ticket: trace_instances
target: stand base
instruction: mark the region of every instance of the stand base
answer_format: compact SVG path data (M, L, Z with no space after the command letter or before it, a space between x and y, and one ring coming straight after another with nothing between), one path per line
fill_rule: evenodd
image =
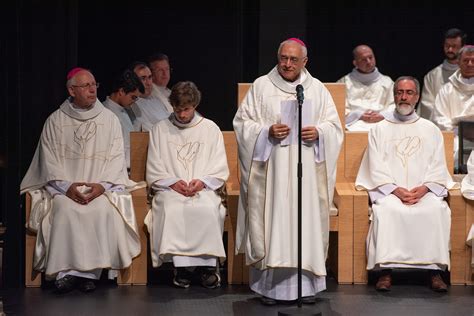
M303 305L300 307L295 306L278 311L278 315L303 315L326 316L330 316L334 314L330 307L329 303L325 300L317 300L315 305Z
M323 316L322 311L318 308L314 306L308 307L303 306L301 307L295 307L287 308L278 312L278 315L284 316L289 315L306 315L319 316ZM326 316L326 314L323 315Z

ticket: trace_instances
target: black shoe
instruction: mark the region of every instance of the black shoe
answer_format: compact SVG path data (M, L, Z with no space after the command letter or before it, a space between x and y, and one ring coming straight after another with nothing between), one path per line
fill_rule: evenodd
M76 286L78 281L78 277L71 275L67 275L62 278L56 280L55 282L56 292L62 294L72 291Z
M215 267L202 267L201 270L200 279L201 277L201 285L206 288L210 289L214 289L217 288L221 286L221 278L219 274L217 272Z
M313 296L306 296L301 298L303 304L315 304L316 302L316 298L313 294Z
M175 269L174 273L173 284L178 287L183 288L189 288L191 283L190 273L185 269L187 268L179 267Z
M270 306L272 306L277 304L277 301L274 299L268 297L262 296L261 295L260 300L263 305Z
M96 288L94 281L90 279L84 279L79 285L79 290L85 293L93 292Z

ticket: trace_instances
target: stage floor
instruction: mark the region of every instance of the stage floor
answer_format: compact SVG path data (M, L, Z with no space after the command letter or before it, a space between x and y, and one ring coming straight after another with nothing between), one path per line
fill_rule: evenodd
M221 289L211 290L195 285L185 290L166 285L132 286L123 286L101 283L95 292L87 294L76 291L63 295L55 295L51 288L44 289L36 288L2 291L5 314L24 315L160 315L241 315L245 316L260 315L277 315L279 311L296 305L263 306L257 297L249 290L248 286L223 285ZM410 279L410 275L401 277L395 273L392 291L388 293L377 293L372 285L338 285L334 279L329 278L327 284L328 289L318 295L319 301L317 305L306 305L305 308L319 308L332 311L332 315L458 315L474 315L474 286L451 286L446 294L434 293L424 284L424 280Z

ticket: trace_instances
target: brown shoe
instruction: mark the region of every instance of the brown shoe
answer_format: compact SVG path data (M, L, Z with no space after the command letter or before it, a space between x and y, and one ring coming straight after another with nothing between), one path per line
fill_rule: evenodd
M431 277L431 289L436 292L447 292L447 286L446 284L439 273L435 274L434 273Z
M390 273L386 273L382 275L378 278L378 279L375 287L377 291L380 291L385 292L390 291L392 278Z

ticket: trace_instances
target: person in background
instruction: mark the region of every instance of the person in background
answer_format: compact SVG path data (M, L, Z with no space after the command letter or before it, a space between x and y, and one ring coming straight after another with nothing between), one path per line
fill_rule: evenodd
M444 33L443 50L445 57L444 61L439 65L428 72L424 77L424 81L419 110L420 116L427 119L431 119L431 117L436 96L443 85L448 82L449 78L455 71L459 69L458 62L458 57L457 55L459 51L466 42L467 35L462 30L455 28L451 28Z
M350 131L368 131L374 124L384 119L384 111L390 111L394 107L392 90L393 88L393 82L391 78L385 75L381 74L376 66L376 59L372 49L366 45L359 45L353 49L353 64L354 66L353 71L337 81L346 85L346 129Z

